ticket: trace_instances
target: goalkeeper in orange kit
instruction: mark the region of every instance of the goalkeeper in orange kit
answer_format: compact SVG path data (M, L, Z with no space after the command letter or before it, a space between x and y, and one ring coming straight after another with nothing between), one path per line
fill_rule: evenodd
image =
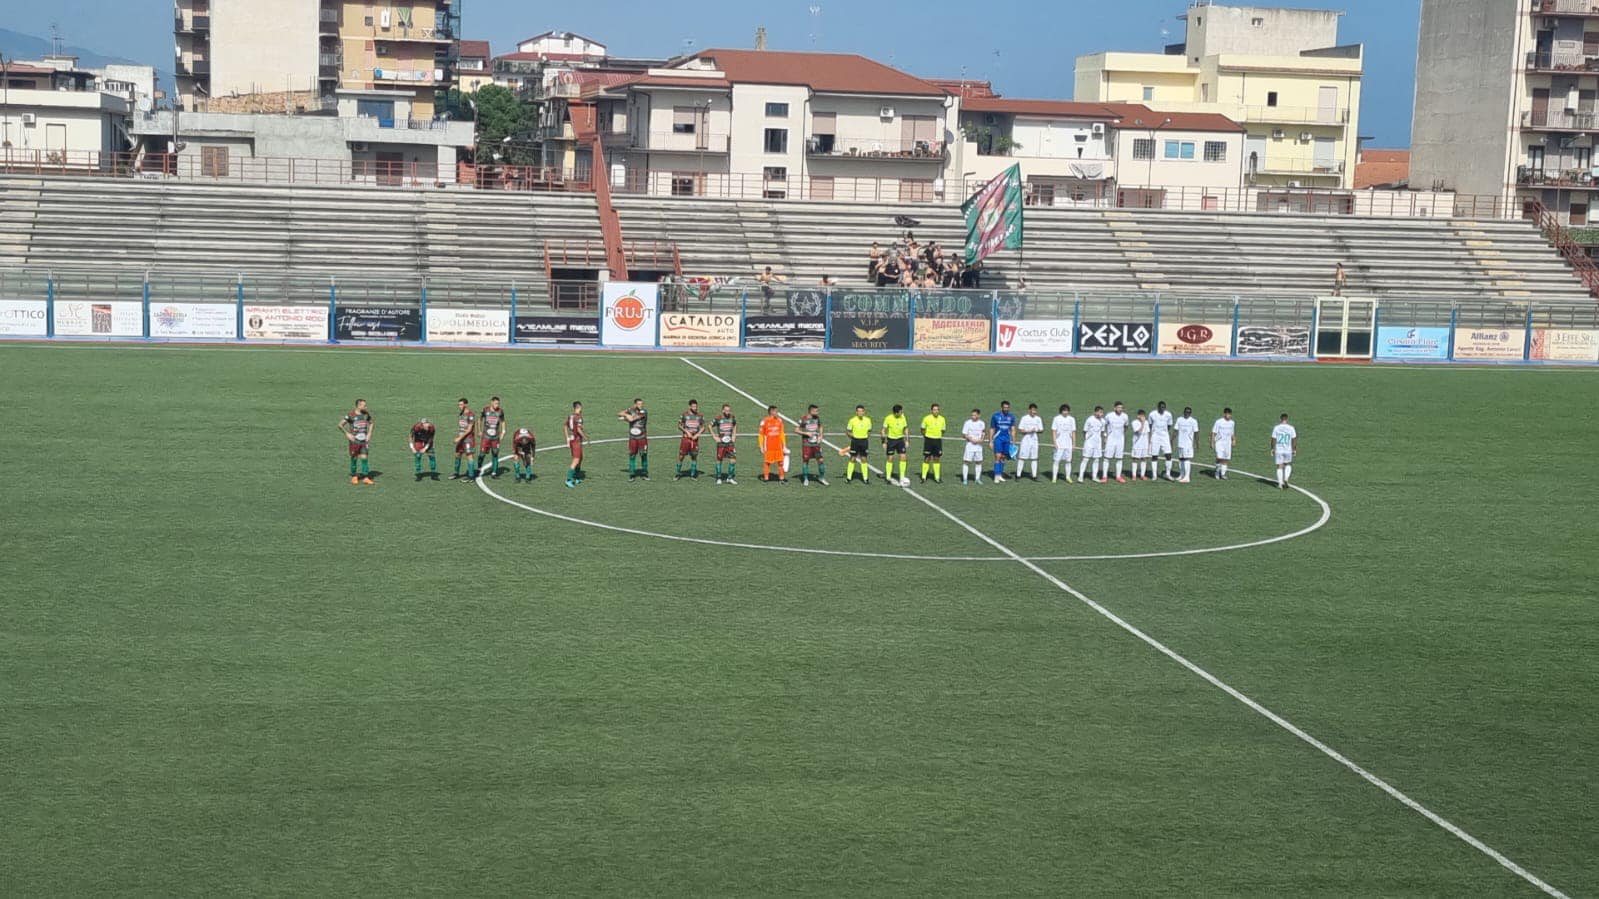
M759 446L763 454L763 468L761 480L768 483L778 479L782 483L787 484L786 472L783 465L786 448L785 423L778 413L776 405L768 407L767 416L760 423L758 433ZM776 479L771 476L773 466L777 467Z

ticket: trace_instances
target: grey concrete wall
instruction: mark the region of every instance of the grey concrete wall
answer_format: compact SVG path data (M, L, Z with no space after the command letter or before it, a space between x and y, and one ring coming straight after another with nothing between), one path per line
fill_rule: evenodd
M1338 44L1338 21L1340 14L1334 11L1289 9L1241 6L1199 6L1188 9L1187 16L1186 56L1191 60L1217 54L1268 55L1290 55L1303 50L1330 47Z
M1509 0L1423 0L1420 24L1410 178L1410 185L1425 188L1437 183L1461 193L1503 195L1512 176L1509 144L1520 91L1517 54L1523 51L1521 33L1524 6Z

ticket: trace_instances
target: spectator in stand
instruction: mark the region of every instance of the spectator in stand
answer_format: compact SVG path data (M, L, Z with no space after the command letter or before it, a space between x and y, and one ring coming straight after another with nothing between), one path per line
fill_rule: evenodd
M942 286L949 289L953 289L959 287L963 265L963 261L957 256L943 272Z
M882 271L878 281L878 286L888 286L900 283L902 270L897 258L890 256L885 259Z
M882 251L877 241L873 241L869 253L868 278L869 283L873 281L878 277L879 273Z
M1333 280L1333 297L1341 297L1347 282L1346 273L1342 262L1335 263L1335 270Z
M922 279L921 286L926 289L934 289L939 286L938 279L934 271L930 267L925 270Z
M768 265L758 277L762 296L762 315L772 315L772 302L775 296L775 285L783 279L774 273L772 267Z

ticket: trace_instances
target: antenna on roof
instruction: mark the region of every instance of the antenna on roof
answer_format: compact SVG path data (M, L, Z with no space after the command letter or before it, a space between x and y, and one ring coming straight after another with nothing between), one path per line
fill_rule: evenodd
M52 22L50 26L52 37L52 54L58 56L63 55L63 40L61 36L59 25L57 22Z
M808 9L811 19L811 28L810 39L813 50L815 49L817 42L819 30L819 18L822 12L822 7L819 5L810 5Z
M766 40L767 34L765 26L758 26L755 35L755 50L763 52L766 48Z

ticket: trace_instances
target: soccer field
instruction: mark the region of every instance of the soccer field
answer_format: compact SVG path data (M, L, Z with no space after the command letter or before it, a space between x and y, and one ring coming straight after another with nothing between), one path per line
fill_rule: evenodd
M1112 894L1537 895L1539 882L1571 896L1599 893L1599 681L1595 370L646 355L482 351L1 345L5 621L0 627L0 890L9 895L131 893L1108 895ZM844 485L842 460L829 452L829 488L756 484L755 444L744 440L738 488L672 480L675 418L691 396L710 412L730 402L748 435L769 401L796 418L813 401L836 433L859 401L878 419L897 401L913 418L940 401L954 426L974 406L1071 403L1080 421L1095 404L1193 406L1205 432L1226 404L1240 421L1235 474L1227 482L960 487L956 448L938 486ZM534 483L448 481L456 397L481 408L492 393L541 440ZM374 486L351 486L337 422L360 395L375 413ZM620 410L636 395L652 409L651 482L628 484ZM587 482L565 490L560 425L572 399L583 400L592 439ZM1291 492L1246 477L1271 474L1267 437L1280 411L1292 414L1302 446ZM415 480L405 432L422 415L439 424L442 480Z

